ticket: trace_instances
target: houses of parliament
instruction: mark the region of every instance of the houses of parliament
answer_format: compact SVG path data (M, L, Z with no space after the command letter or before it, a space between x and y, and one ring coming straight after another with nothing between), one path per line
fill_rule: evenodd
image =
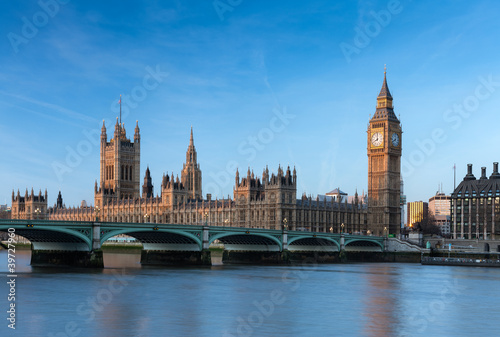
M399 233L399 206L401 139L401 128L392 106L392 99L384 73L384 80L377 102L376 112L370 120L367 132L368 178L368 197L356 195L350 199L339 189L315 198L304 196L297 198L297 175L295 169L279 167L276 173L271 173L266 166L259 178L249 168L246 174L236 171L232 199L213 199L210 194L202 196L202 172L197 157L192 128L180 179L172 175L163 175L160 185L153 186L150 169L146 169L141 188L140 165L141 136L138 122L135 127L133 140L128 137L124 125L117 120L111 138L108 140L108 131L103 122L100 139L100 176L94 187L94 206L65 207L60 191L55 205L48 207L47 192L16 194L12 191L12 219L46 219L53 220L183 224L274 229L283 229L321 232L370 234L379 235Z

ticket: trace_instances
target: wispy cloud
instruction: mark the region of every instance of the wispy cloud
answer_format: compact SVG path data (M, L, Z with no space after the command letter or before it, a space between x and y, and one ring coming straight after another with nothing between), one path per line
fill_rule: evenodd
M30 103L49 109L62 115L66 118L70 118L94 123L98 121L97 120L88 116L69 109L63 107L55 104L41 101L32 98L17 94L10 93L0 89L0 94L21 100Z
M6 101L0 101L0 104L13 108L28 112L29 113L43 117L45 119L55 121L61 124L71 125L72 126L79 127L82 125L81 124L73 122L67 119L63 118L58 118L50 114L45 113L35 110L27 108L22 106L16 105Z

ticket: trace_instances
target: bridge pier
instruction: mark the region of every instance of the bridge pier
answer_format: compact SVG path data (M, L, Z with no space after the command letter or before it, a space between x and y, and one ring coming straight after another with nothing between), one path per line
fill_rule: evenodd
M84 251L71 251L49 250L32 249L31 261L31 265L37 267L66 266L73 267L96 268L104 268L103 255L102 250Z
M101 248L101 236L100 223L92 223L92 250L100 250Z

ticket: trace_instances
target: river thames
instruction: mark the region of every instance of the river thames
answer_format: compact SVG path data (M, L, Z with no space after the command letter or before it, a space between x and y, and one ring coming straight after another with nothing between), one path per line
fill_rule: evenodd
M500 269L473 267L428 266L398 263L317 264L311 262L292 266L269 266L223 265L195 268L151 267L140 266L138 254L105 254L105 269L99 270L49 268L33 268L29 265L30 251L17 251L16 310L16 330L8 328L8 280L6 250L0 252L0 270L3 278L0 303L3 314L0 336L280 336L497 336L500 328Z

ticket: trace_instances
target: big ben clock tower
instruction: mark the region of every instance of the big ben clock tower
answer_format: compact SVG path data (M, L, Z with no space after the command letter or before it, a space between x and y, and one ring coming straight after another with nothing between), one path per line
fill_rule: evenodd
M400 123L393 110L393 99L388 88L386 78L385 70L382 88L377 98L377 105L375 115L370 119L367 134L368 176L368 229L375 235L384 236L390 234L399 234L401 221L400 198L400 162L402 150L402 131Z

